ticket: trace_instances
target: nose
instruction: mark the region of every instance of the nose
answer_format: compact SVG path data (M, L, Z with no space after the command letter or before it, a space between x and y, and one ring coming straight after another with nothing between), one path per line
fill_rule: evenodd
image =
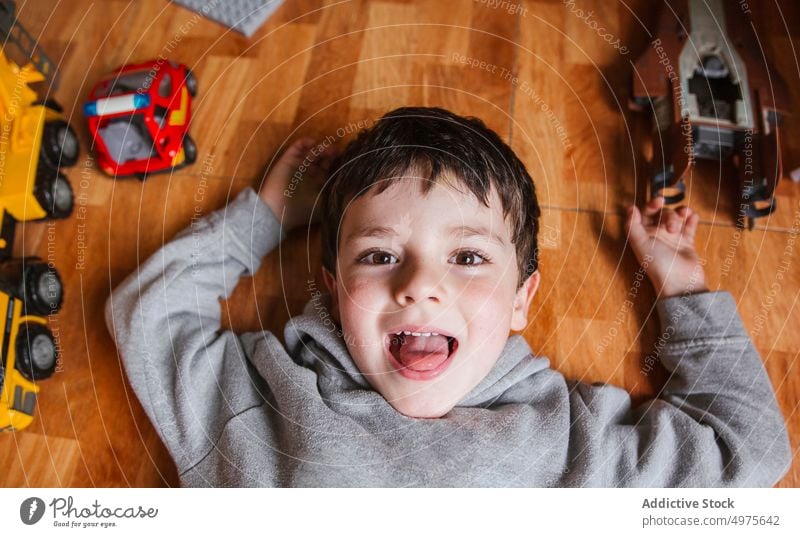
M397 303L402 306L408 306L414 303L429 300L442 303L444 297L443 282L445 276L434 268L420 260L406 262L398 274L394 292Z

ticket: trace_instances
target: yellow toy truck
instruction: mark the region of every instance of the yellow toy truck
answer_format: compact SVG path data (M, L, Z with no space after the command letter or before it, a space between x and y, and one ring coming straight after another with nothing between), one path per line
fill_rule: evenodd
M73 208L73 193L67 178L59 171L62 167L74 165L77 161L79 149L77 137L63 115L61 107L52 100L43 100L37 91L52 92L56 84L54 64L37 47L35 40L15 18L15 2L8 0L0 0L0 37L3 45L0 55L0 211L2 215L2 231L0 235L0 257L8 257L13 242L14 222L68 217Z
M44 262L35 258L25 258L0 263L0 309L3 313L2 329L0 336L0 431L21 430L32 423L39 387L36 382L50 378L57 369L58 351L56 341L47 326L47 320L44 316L59 311L63 300L63 289L61 280L56 270Z
M54 64L36 47L35 39L16 21L14 1L0 0L0 126L0 214L2 221L0 232L0 311L4 312L0 337L0 431L24 429L32 422L39 388L37 383L52 376L56 370L58 355L56 341L47 326L47 316L60 310L63 297L62 283L54 267L35 258L10 259L16 222L68 217L72 210L74 193L60 169L76 164L79 150L77 139L57 103L39 98L40 92L48 94L56 85Z

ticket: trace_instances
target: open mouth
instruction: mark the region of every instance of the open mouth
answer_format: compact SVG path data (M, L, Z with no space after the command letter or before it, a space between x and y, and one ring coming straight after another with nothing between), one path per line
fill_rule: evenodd
M434 331L428 332L404 330L396 330L387 334L386 343L386 350L391 362L400 374L416 380L427 380L441 373L451 363L453 356L458 348L458 341L455 337Z

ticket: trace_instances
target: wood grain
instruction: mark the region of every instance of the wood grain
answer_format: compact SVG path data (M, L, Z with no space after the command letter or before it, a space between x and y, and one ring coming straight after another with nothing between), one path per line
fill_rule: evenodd
M69 174L81 211L65 222L27 225L18 231L17 254L48 256L58 266L67 288L64 309L52 320L63 354L60 372L44 384L35 422L28 430L0 435L3 486L175 486L178 482L173 463L130 389L102 315L111 289L193 218L220 207L244 187L258 185L274 157L296 136L332 136L341 144L352 136L352 124L373 122L388 110L405 105L441 106L481 118L511 144L532 172L542 206L542 282L524 337L569 378L621 384L638 402L657 394L666 374L659 366L644 361L658 334L653 292L646 284L631 295L639 269L623 238L623 206L644 198L647 127L626 108L631 62L649 43L646 27L655 21L651 2L574 1L630 51L613 47L562 2L523 0L513 13L478 1L381 0L289 1L249 40L164 0L45 1L21 3L19 17L59 65L61 84L56 94L82 141L81 161ZM778 211L751 232L736 230L731 212L735 191L725 165L700 165L689 183L688 203L704 216L697 239L712 288L729 289L762 357L787 420L795 453L800 445L800 331L798 325L800 187L785 179L778 190ZM201 150L197 164L174 175L115 182L95 170L80 106L96 79L121 63L145 60L163 55L191 66L200 82L191 131ZM239 331L270 330L283 339L283 325L309 300L306 279L319 277L319 230L314 229L308 244L298 231L265 260L258 274L242 281L233 296L221 304L225 325ZM800 5L789 1L750 3L765 50L790 87L794 111L800 103L796 52L800 43ZM786 120L786 168L800 167L800 115ZM798 458L780 486L800 486Z

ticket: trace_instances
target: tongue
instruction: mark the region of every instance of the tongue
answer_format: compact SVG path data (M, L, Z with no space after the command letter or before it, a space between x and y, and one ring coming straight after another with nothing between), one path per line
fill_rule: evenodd
M449 356L448 338L442 335L432 336L420 336L404 335L405 342L400 344L397 337L393 337L390 350L395 358L405 367L419 371L426 371L434 369L443 363Z

